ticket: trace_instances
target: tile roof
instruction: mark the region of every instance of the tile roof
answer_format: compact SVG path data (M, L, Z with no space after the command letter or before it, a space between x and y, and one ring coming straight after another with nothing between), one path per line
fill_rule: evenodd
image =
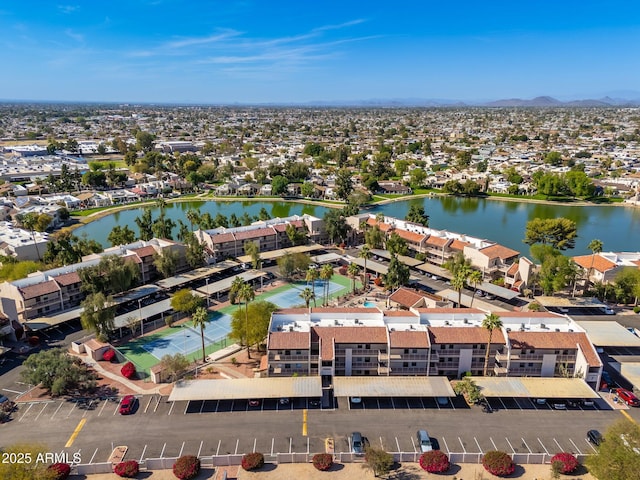
M215 244L220 244L224 243L233 242L235 241L235 236L231 233L219 233L221 234L217 234L211 235L212 243Z
M390 344L391 348L429 348L430 345L429 340L429 334L425 331L392 331L389 333L390 339Z
M484 328L478 326L460 327L452 327L428 327L431 344L486 344L489 339L489 332ZM506 343L501 329L494 329L492 336L492 344L504 344Z
M519 252L499 244L494 244L494 245L478 250L489 258L495 258L506 259L518 256L521 253Z
M519 267L518 263L516 263L514 262L509 268L507 271L507 275L512 276L514 276L518 271Z
M600 366L601 362L593 346L584 332L531 332L511 331L508 335L512 348L522 349L525 348L536 348L554 350L575 350L579 346L590 366Z
M39 296L51 293L58 292L59 288L58 284L55 281L51 280L49 281L43 282L28 286L20 288L22 295L25 300L35 298Z
M411 311L407 310L384 310L383 313L385 317L417 317L418 315Z
M582 256L578 256L572 257L575 263L587 270L591 268L600 272L603 273L616 267L616 263L615 263L600 255L586 255Z
M358 327L320 327L316 326L312 328L312 341L319 337L321 344L321 356L323 360L330 360L334 358L334 352L333 348L334 340L336 344L387 344L387 331L386 327L368 327L364 326Z
M422 299L428 297L417 292L404 287L401 287L394 292L390 295L389 300L397 303L403 306L408 308L413 306Z
M337 314L346 313L375 313L379 314L380 312L377 308L357 307L318 307L316 308L312 308L312 313L333 313ZM306 308L301 310L306 311Z
M402 230L398 229L394 231L402 238L410 242L418 244L422 242L423 240L427 238L427 236L420 234L415 233L404 230Z
M66 286L81 282L78 272L69 272L71 273L62 274L53 278L58 284L62 286Z
M463 251L465 246L470 246L471 244L467 242L459 241L461 240L454 239L449 246L450 248L454 250Z
M252 230L237 232L235 234L235 238L238 240L245 240L255 238L274 236L276 233L272 229L267 227L268 228L261 228Z
M132 249L133 253L134 252L141 258L152 256L157 253L153 246L146 246L136 249Z
M459 308L443 307L441 308L419 308L413 309L419 313L440 313L463 314L469 314L478 313L483 314L487 312L479 309L473 308Z
M367 220L367 224L371 226L373 226L378 225L378 226L382 232L386 232L393 228L390 224L381 223L383 222L378 223L375 218L368 218Z
M449 239L440 237L432 236L431 236L424 242L428 245L438 247L442 247L446 246L449 241Z
M272 332L269 334L268 345L269 349L273 350L298 349L310 349L311 337L310 332Z

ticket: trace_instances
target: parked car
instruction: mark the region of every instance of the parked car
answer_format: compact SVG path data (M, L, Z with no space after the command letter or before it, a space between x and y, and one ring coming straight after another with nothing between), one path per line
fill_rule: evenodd
M612 308L608 307L602 307L601 310L607 315L615 315L615 311Z
M136 397L132 395L126 395L122 400L120 404L119 411L120 415L127 415L133 413L134 405L135 407Z
M545 405L547 402L547 400L543 398L538 398L534 400L537 405Z
M494 411L493 409L486 398L482 398L478 403L482 408L484 413L491 413Z
M350 397L350 399L351 403L356 404L360 404L362 401L361 397Z
M552 405L553 409L558 410L566 410L567 408L567 403L564 401L559 401L555 400L557 401L553 401Z
M432 450L433 448L430 438L426 430L418 430L416 436L417 434L417 440L421 450L424 453Z
M582 406L587 407L594 407L595 405L595 403L593 399L583 399L581 402Z
M449 397L437 397L436 399L438 404L444 406L445 406L449 405Z
M351 435L351 449L352 453L360 455L364 452L363 440L362 436L360 432L353 432Z
M261 404L261 400L257 399L249 399L248 402L249 406L254 407L259 407Z
M286 397L284 397L279 399L279 404L283 406L286 405L288 405L290 403L290 399Z
M0 395L0 404L2 404L9 401L9 398L3 395Z
M627 404L627 405L636 407L640 406L640 401L631 391L621 388L617 388L615 392L619 398Z
M601 434L598 430L592 429L587 432L587 440L593 444L597 446L598 446L602 443L603 439L602 435Z
M313 399L309 399L309 406L316 408L320 406L321 404L321 400L318 398L311 398Z

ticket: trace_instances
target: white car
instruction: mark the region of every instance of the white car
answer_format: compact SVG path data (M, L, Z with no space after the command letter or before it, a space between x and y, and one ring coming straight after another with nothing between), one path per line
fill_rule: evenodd
M602 310L606 315L615 315L615 312L612 308L608 307L602 307L601 311Z
M350 397L350 399L351 403L356 404L358 404L362 402L362 401L361 397Z

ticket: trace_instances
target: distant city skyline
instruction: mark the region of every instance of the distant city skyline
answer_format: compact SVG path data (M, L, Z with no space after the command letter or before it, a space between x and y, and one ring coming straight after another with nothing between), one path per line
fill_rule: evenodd
M640 64L636 47L640 44L640 3L619 1L507 2L434 2L328 1L321 2L267 1L115 0L110 2L25 0L21 2L9 0L0 5L0 41L4 70L0 80L0 97L4 100L229 104L345 102L379 99L446 99L474 102L548 95L563 100L609 97L640 99Z

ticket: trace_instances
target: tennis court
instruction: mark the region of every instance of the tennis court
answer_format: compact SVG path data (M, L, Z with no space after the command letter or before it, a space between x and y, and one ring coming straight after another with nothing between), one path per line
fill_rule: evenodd
M202 341L199 329L194 328L190 323L185 323L175 332L141 345L143 349L151 354L159 360L165 355L174 355L178 353L188 355L202 349ZM219 342L225 338L231 330L231 316L214 312L209 315L209 320L206 325L204 331L205 348L210 345Z
M290 288L268 297L267 300L282 308L290 308L296 306L304 306L305 302L303 298L300 295L305 288L312 288L310 283L304 282L299 282L290 285ZM324 282L320 280L315 282L315 291L316 299L318 300L322 298L324 291ZM329 280L329 292L330 296L339 291L345 288L343 285Z

